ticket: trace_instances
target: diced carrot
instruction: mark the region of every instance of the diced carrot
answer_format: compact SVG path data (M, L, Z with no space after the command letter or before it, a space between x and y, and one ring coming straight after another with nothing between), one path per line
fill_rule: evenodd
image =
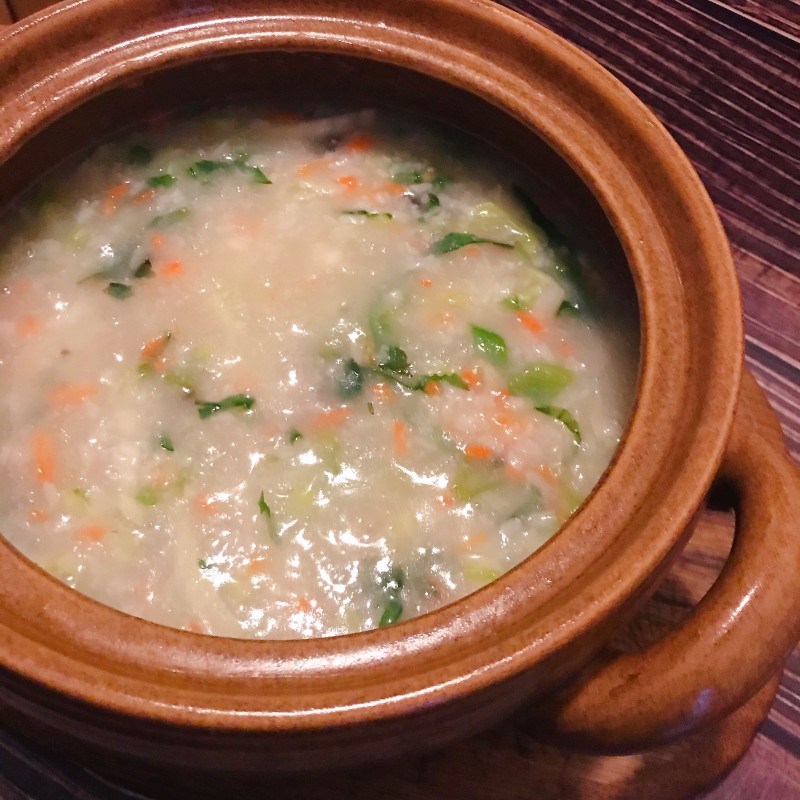
M394 196L401 196L405 193L406 189L404 185L393 181L389 181L378 187L378 192L388 194Z
M481 445L472 444L466 446L465 451L466 458L485 460L489 460L493 458L494 454L491 448Z
M480 247L476 244L470 244L462 247L462 252L465 256L472 257L477 256L480 252Z
M30 509L27 514L28 520L33 523L42 523L46 522L50 519L50 515L46 511L39 509Z
M494 397L496 404L500 406L504 406L506 401L510 397L510 393L506 390L500 390L492 393Z
M245 572L248 577L256 577L264 573L268 560L266 557L262 556L253 559L245 566Z
M132 199L134 203L140 204L144 204L148 202L154 198L156 193L154 189L146 189L136 194Z
M118 199L126 195L129 189L129 184L126 182L122 182L107 190L106 194L106 198L113 199Z
M316 430L336 427L344 423L350 416L352 412L349 407L344 406L315 414L309 421L309 427Z
M445 494L441 495L437 498L441 505L447 508L455 506L455 500L454 496L450 493Z
M34 433L31 439L31 446L33 458L35 478L39 483L54 483L56 469L55 464L55 459L54 444L52 438L47 434L41 431Z
M150 239L151 247L154 249L160 249L163 245L165 240L163 234L156 232L151 235Z
M422 277L419 281L419 283L422 287L427 288L431 287L432 285L432 281L430 278L426 277Z
M301 596L297 598L297 606L299 611L303 613L308 613L312 611L313 607L310 601L305 597Z
M171 338L171 333L166 333L161 336L153 338L144 344L141 349L141 355L143 359L152 359L162 355Z
M517 319L529 332L536 334L540 333L543 329L542 323L533 315L528 312L517 312Z
M537 473L548 483L552 484L556 482L557 480L556 476L552 470L548 465L539 465L536 469Z
M408 447L407 438L407 428L404 422L400 420L395 420L393 428L394 450L398 456L404 456L407 452Z
M298 177L303 178L309 177L330 166L330 161L326 158L318 158L303 164L299 166L296 173Z
M167 263L161 267L160 274L165 277L172 278L176 278L183 274L184 270L183 264L179 261L175 260Z
M364 152L373 149L375 145L375 142L373 138L365 134L361 134L349 139L345 146L347 150L354 152Z
M107 533L107 527L99 523L88 524L77 529L76 535L79 540L86 543L100 543L104 540Z
M503 429L508 430L518 426L519 420L513 415L509 413L498 413L493 418L493 422Z
M432 396L438 396L442 394L442 389L441 382L437 381L429 380L425 385L423 390L427 395Z
M482 381L482 376L480 370L476 368L468 368L461 372L460 376L468 385L471 390L480 386Z
M98 387L92 384L66 384L57 387L49 394L49 404L53 407L62 407L80 404L97 393Z
M355 191L358 186L358 181L356 177L350 176L344 176L337 179L338 183L343 186L349 191Z
M211 517L219 514L222 508L222 504L218 501L206 495L199 494L195 496L194 500L197 510L206 516Z
M370 389L371 393L376 399L385 400L391 400L395 399L396 395L395 391L390 384L383 382L377 382L372 384Z
M37 316L32 314L29 314L19 320L16 326L16 334L22 337L28 337L37 334L40 329L40 322Z

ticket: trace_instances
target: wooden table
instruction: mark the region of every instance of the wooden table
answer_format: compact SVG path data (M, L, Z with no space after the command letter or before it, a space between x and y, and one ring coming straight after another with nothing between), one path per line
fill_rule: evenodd
M790 452L800 460L800 88L800 4L791 0L504 0L505 5L527 14L589 52L631 88L662 119L695 164L715 203L728 233L741 281L747 333L746 362L766 391L783 424ZM608 789L616 783L622 786L638 767L635 759L554 758L541 768L541 748L510 723L412 764L383 766L338 776L303 787L298 783L270 784L263 797L365 800L377 796L407 800L567 798L638 798L635 788ZM800 795L800 647L788 661L776 702L748 753L731 774L706 797L710 800L787 800ZM128 796L77 765L44 754L36 747L0 730L0 799L7 800L41 799L120 800ZM725 514L709 514L661 592L644 610L633 627L632 636L683 616L714 580L730 542L730 521ZM39 0L0 0L0 24L47 4Z

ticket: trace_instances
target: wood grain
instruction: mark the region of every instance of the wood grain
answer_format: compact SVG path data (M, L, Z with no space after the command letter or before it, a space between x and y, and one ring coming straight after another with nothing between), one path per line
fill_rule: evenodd
M780 417L791 452L800 459L800 137L800 3L787 0L504 0L504 4L525 13L586 50L626 83L660 117L690 157L713 198L728 233L741 282L746 326L746 360ZM307 784L284 783L245 795L249 797L359 799L377 796L418 800L507 798L517 800L611 797L607 787L627 785L612 797L648 797L636 791L637 761L629 759L593 761L584 757L541 757L544 750L509 723L423 760L362 770ZM800 797L800 649L788 661L776 702L745 759L707 798L711 800L784 800ZM663 626L678 622L711 584L724 559L730 543L730 519L714 513L707 517L661 590L618 643L624 647L650 641ZM5 800L48 797L87 800L122 800L130 797L74 764L42 755L41 750L0 730L0 796ZM41 0L10 0L18 16L45 5Z

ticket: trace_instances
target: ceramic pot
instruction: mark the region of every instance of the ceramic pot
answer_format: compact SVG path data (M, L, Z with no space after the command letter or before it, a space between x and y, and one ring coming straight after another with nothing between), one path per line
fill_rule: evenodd
M779 427L754 381L743 373L742 319L737 282L726 240L712 205L685 156L649 111L610 75L581 52L535 24L484 0L270 0L196 4L187 0L82 0L46 11L0 34L0 203L85 143L165 108L243 94L282 103L309 96L359 104L379 101L448 120L484 138L553 188L548 210L562 226L605 255L601 285L638 311L642 348L636 403L624 441L600 485L555 538L507 575L458 603L394 627L357 635L309 641L261 642L218 639L165 628L110 610L55 581L0 539L0 698L11 719L82 754L100 753L134 763L224 771L289 771L347 765L432 747L491 725L531 701L539 733L612 752L658 745L725 719L758 693L778 668L800 635L800 538L794 534L800 503L800 482L784 450ZM644 653L597 660L604 644L654 590L687 539L713 482L729 487L738 514L732 555L717 582L686 622Z

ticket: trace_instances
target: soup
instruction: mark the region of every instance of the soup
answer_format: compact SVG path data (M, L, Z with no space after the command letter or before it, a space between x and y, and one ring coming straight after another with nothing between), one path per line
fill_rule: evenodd
M14 213L7 223L0 301L0 391L2 415L0 530L20 550L66 584L112 607L155 622L213 635L260 638L294 638L352 633L396 623L445 605L489 583L546 543L588 494L612 458L629 411L634 360L625 335L594 319L579 280L586 267L497 164L482 161L445 132L407 126L368 111L318 119L250 111L165 123L103 146Z

